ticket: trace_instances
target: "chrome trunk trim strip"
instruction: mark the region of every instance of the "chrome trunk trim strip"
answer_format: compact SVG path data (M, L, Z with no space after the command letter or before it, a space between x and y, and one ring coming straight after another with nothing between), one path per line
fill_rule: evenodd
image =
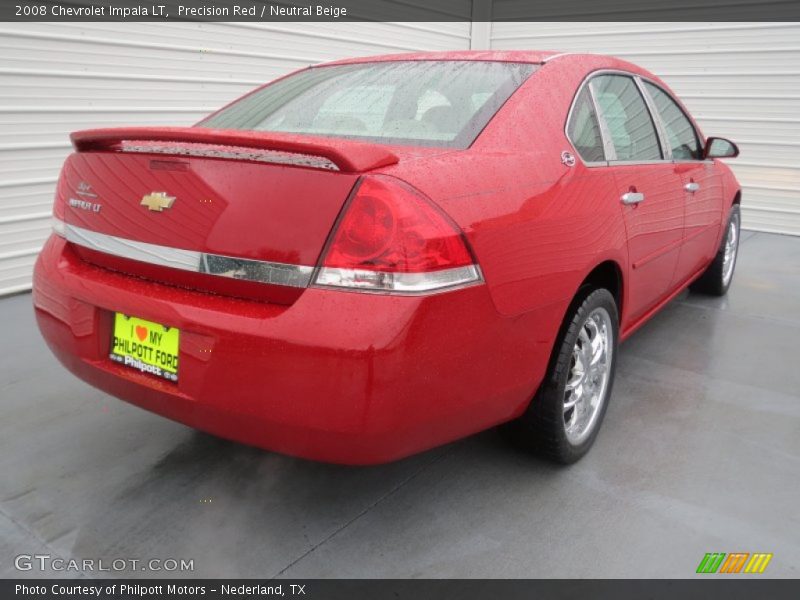
M294 265L213 254L158 245L132 240L93 231L65 223L60 222L54 229L69 242L92 250L127 259L155 265L216 276L276 285L305 288L309 286L314 267L301 265Z
M186 271L261 283L301 288L310 287L316 267L256 260L208 253L158 245L105 234L69 224L53 218L53 231L73 244L98 252L144 263ZM411 295L445 292L484 282L480 267L474 264L465 266L424 273L394 273L324 267L319 268L312 286L323 288L388 294Z

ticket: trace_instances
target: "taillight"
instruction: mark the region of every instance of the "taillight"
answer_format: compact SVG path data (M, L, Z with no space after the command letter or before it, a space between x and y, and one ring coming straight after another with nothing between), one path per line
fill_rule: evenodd
M461 231L452 220L420 192L399 180L385 176L369 176L364 178L346 207L344 213L320 262L315 279L316 285L400 293L416 293L433 291L482 281L481 273Z

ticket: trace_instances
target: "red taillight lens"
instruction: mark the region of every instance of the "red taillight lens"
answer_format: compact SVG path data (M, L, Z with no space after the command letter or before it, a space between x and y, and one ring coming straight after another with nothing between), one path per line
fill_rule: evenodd
M474 262L458 227L436 207L419 193L398 181L375 177L370 177L363 180L338 227L328 252L322 261L323 266L401 272L423 272L468 265Z
M392 291L426 291L480 280L480 272L460 230L454 222L429 200L412 187L394 178L383 176L369 176L364 178L348 206L321 261L316 283L323 285Z
M345 267L375 268L379 265L389 266L387 254L391 253L391 245L396 234L397 216L387 204L378 195L360 192L366 186L362 185L358 193L352 201L344 218L338 228L332 244L323 262L324 266Z

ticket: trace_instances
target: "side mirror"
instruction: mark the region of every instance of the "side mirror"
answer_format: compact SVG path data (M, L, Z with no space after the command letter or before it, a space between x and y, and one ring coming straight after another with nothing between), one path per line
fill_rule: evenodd
M739 156L739 149L737 145L731 141L724 138L716 137L709 137L706 142L704 150L704 159L723 158L733 158Z

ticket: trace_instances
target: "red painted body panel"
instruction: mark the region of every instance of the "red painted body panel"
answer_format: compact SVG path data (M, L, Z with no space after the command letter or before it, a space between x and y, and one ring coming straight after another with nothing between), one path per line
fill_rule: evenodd
M550 344L527 335L548 316L534 311L515 321L498 316L484 286L474 286L455 293L405 297L309 289L290 307L223 297L140 280L84 263L62 239L53 235L40 255L35 272L34 299L38 324L51 349L67 368L100 389L153 411L214 434L285 453L332 462L363 464L388 461L464 436L517 416L525 407L548 359ZM181 328L181 380L174 385L108 361L113 311L119 311Z
M676 271L676 282L683 280L712 260L718 249L721 232L720 224L726 217L732 198L722 201L725 197L720 173L714 162L706 162L684 163L676 165L684 184L699 183L701 188L695 193L684 192L683 198L684 218L684 235Z
M310 145L332 146L317 152L346 167L339 173L298 167L186 157L157 157L161 160L189 163L186 170L150 169L151 156L95 152L77 153L67 161L58 190L62 199L87 177L112 207L106 214L80 213L57 205L56 215L72 224L125 238L136 227L136 240L215 253L314 266L358 174L371 169L407 181L441 207L463 231L482 270L485 284L438 294L405 297L308 288L290 290L228 282L218 289L195 273L179 279L160 269L87 254L53 236L35 265L34 300L39 325L50 347L67 368L97 387L143 407L211 433L274 450L318 460L359 464L392 460L481 430L520 415L540 384L568 306L587 275L601 263L612 262L622 278L621 335L629 335L704 269L720 243L723 219L739 188L729 169L717 161L603 167L561 164L561 152L574 150L564 132L569 108L580 83L594 70L619 69L658 79L634 65L608 57L566 54L543 64L504 105L468 150L359 146L327 139L283 140L311 153ZM107 360L114 310L181 328L181 379L177 386L127 369ZM496 60L538 62L553 53L458 52L355 59L339 63L380 60ZM161 189L193 200L155 218L125 200ZM633 187L647 195L647 201L636 207L622 205L619 197ZM703 193L690 196L682 187L691 180L701 182ZM118 139L118 133L94 133L83 139ZM92 263L139 275L133 277Z
M684 213L684 195L681 176L672 165L634 165L613 167L613 175L616 182L615 195L616 202L625 193L630 191L644 193L646 200L639 205L621 206L628 242L629 269L626 287L628 291L625 317L627 321L639 319L662 299L672 289L683 237Z

